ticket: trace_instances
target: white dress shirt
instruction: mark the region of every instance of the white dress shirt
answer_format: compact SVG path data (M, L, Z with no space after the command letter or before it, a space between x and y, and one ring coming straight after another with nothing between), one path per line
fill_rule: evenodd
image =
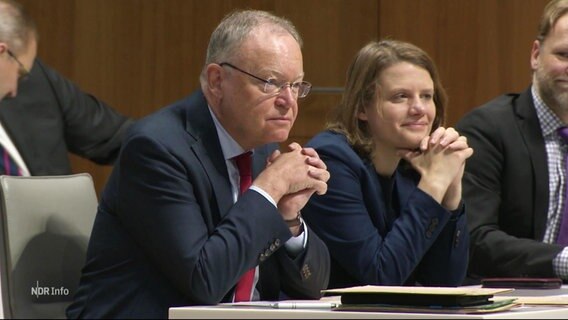
M26 165L18 151L16 147L7 133L4 128L0 120L0 143L9 154L19 167L21 170L23 176L30 176L29 170Z

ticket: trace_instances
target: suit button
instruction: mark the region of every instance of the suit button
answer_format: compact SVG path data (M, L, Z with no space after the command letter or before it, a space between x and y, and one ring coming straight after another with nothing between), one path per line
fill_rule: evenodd
M274 245L278 247L282 244L281 243L280 239L276 239L275 238Z
M274 243L269 246L270 251L274 252L278 248Z
M266 259L266 255L263 253L262 252L259 256L259 260L260 262L264 262Z
M308 265L306 264L304 264L301 270L301 275L303 280L304 280L308 279L311 275L311 271Z
M426 236L427 238L431 238L432 237L435 230L439 223L439 219L437 218L433 218L427 230L426 231Z
M264 253L264 254L266 257L266 258L270 256L273 252L269 249L266 249Z
M460 241L461 231L462 230L457 230L454 242L454 247L458 247Z
M439 219L437 218L433 218L431 224L431 226L432 230L436 228L437 227L439 223Z

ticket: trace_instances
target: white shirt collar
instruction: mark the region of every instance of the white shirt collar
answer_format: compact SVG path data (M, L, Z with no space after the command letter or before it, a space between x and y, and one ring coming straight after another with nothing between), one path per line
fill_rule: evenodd
M219 139L221 147L225 160L231 159L245 152L245 151L230 135L221 124L209 105L208 104L209 111L211 115L215 125Z

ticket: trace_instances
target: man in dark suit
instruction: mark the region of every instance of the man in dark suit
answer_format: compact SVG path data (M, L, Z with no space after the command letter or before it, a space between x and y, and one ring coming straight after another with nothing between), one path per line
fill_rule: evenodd
M237 297L235 288L251 270L256 284L244 300L265 300L319 298L328 281L329 271L329 255L324 244L302 221L299 212L313 193L325 194L329 172L314 150L291 144L286 152L280 153L275 142L286 141L298 111L297 99L307 95L311 85L304 80L300 35L289 21L262 11L238 11L226 17L212 33L201 78L201 89L190 96L139 121L129 131L118 160L102 198L91 237L79 290L67 312L69 318L167 318L169 307L243 300ZM246 178L234 159L252 151L252 186L238 194Z
M21 5L10 0L0 0L0 78L0 147L6 151L19 167L21 175L60 175L72 173L68 156L69 152L91 160L99 164L112 164L118 155L124 133L132 121L91 95L84 93L74 84L36 58L37 34L34 23ZM0 175L6 173L1 165Z
M95 97L84 92L72 82L65 78L38 59L36 59L28 77L19 84L18 95L14 98L6 98L0 104L0 121L22 159L29 175L60 175L72 173L69 157L69 152L90 160L98 164L112 164L118 156L122 140L127 129L134 121L121 114Z
M457 129L468 138L468 143L476 151L467 163L463 183L471 241L469 276L476 281L484 277L560 277L568 280L568 250L565 245L556 243L563 214L566 204L564 198L567 183L564 160L567 148L557 130L568 124L568 28L568 0L550 1L545 9L541 22L539 34L532 47L531 64L533 71L533 82L531 87L519 94L503 95L472 111L459 121Z

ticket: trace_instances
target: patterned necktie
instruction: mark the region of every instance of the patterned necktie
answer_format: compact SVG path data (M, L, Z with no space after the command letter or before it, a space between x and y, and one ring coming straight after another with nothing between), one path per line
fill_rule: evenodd
M233 158L236 162L240 177L240 194L244 193L252 184L252 160L251 153L250 151ZM236 302L247 301L251 301L254 291L253 287L256 268L252 268L245 273L240 279L236 286L234 300Z
M559 230L557 239L556 243L561 245L566 246L568 245L568 152L564 159L565 161L565 195L564 206ZM568 127L559 128L557 132L564 142L566 144L568 144Z
M0 153L2 157L2 158L0 162L0 175L20 176L22 175L22 171L16 163L12 158L6 149L0 144Z

